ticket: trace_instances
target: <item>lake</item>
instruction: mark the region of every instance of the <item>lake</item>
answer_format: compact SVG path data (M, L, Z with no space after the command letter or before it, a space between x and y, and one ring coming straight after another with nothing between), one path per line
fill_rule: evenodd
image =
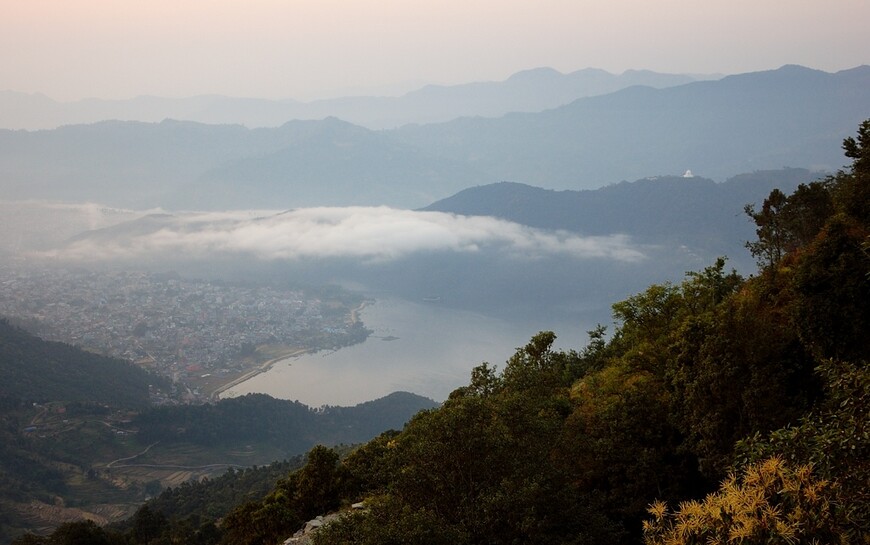
M324 351L287 359L277 363L269 370L233 387L221 396L226 398L252 393L264 393L280 399L296 400L310 406L334 405L349 406L382 397L395 391L409 391L441 402L457 387L467 384L471 369L485 360L501 368L517 347L525 345L534 334L543 329L554 330L559 337L558 346L578 348L586 341L586 331L592 327L580 324L567 326L556 324L527 325L514 323L467 311L450 308L437 303L415 302L394 298L383 298L367 306L362 313L363 323L374 332L365 342L335 351Z

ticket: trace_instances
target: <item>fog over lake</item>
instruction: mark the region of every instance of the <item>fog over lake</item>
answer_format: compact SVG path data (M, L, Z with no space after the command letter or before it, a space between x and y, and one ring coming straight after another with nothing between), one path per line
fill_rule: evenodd
M362 314L363 323L374 332L364 343L334 351L323 351L285 360L274 365L270 370L232 388L221 396L226 398L252 393L265 393L277 398L296 400L311 406L333 405L348 406L379 398L395 391L407 391L442 401L456 388L467 383L472 368L485 361L502 368L515 349L526 344L533 335L542 329L553 329L558 336L558 347L577 348L586 341L586 331L592 327L584 324L542 324L535 326L513 323L467 311L449 308L438 303L416 302L389 297L379 299L365 308Z

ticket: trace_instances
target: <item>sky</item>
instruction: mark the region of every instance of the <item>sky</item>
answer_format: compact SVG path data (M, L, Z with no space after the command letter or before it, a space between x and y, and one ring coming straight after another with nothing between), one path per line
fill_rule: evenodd
M181 97L203 94L307 100L353 94L396 94L428 83L445 84L502 80L519 70L547 66L566 72L595 66L617 74L629 68L676 73L730 74L799 64L832 72L870 62L866 25L870 18L870 2L863 0L503 0L9 0L0 0L0 89L43 94L64 102L86 98L124 99L142 95Z

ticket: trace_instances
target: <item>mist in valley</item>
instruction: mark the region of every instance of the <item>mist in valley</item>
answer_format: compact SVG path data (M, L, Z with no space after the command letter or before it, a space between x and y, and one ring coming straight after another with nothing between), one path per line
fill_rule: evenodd
M73 6L11 0L0 9L0 462L0 543L53 529L119 533L87 542L306 543L310 535L290 537L305 520L377 497L386 503L353 514L377 532L448 529L445 542L637 543L647 503L704 497L722 477L736 440L829 412L816 368L823 346L857 355L862 350L859 265L866 243L834 272L846 281L799 295L824 268L791 267L828 258L823 245L857 236L862 211L854 171L866 150L870 71L863 29L870 5L849 1L837 6L678 2L653 9L636 2L249 3L83 2ZM787 249L748 243L772 237L763 222L786 216L796 241ZM296 470L312 461L338 467L342 491ZM649 328L621 302L641 292L650 296L632 303L655 316ZM25 543L68 543L61 533ZM377 541L420 542L399 533Z
M532 228L501 219L375 207L302 209L287 211L251 211L175 213L40 203L34 201L23 205L3 204L22 213L5 215L4 229L11 234L2 249L9 266L33 271L42 267L119 271L170 272L192 279L287 288L332 285L358 293L372 302L362 319L374 311L380 330L404 327L403 339L384 346L402 348L395 356L350 354L357 372L370 375L371 380L352 384L353 394L340 393L339 378L347 373L336 372L333 396L326 385L316 398L270 390L269 394L318 404L351 404L385 395L384 389L414 391L440 400L465 381L471 368L485 360L500 366L512 351L540 330L553 330L560 336L560 347L579 349L585 342L586 332L599 323L610 324L609 302L643 286L652 275L663 279L701 262L697 256L683 255L676 261L661 259L666 250L634 242L627 235L593 236ZM402 306L394 324L380 311L381 305L388 309ZM409 328L429 341L409 345ZM445 376L430 386L421 378L435 372ZM258 391L255 382L237 391ZM367 344L380 343L377 329ZM318 373L328 373L328 358ZM258 384L270 383L266 375Z

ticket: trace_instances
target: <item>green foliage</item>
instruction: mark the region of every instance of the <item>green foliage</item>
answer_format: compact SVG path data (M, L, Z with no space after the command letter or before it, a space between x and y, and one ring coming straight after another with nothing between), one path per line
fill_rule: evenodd
M862 223L865 228L870 220L870 162L867 157L870 153L870 120L866 120L859 126L857 139L852 137L846 138L843 145L846 156L853 159L850 171L838 173L836 177L837 189L834 194L834 199L837 209L846 215Z
M146 408L149 404L149 384L156 385L165 384L165 379L161 379L126 361L100 356L63 343L44 341L10 325L6 320L0 318L0 396L34 402L63 401L76 401L125 408Z
M619 325L609 343L601 326L590 333L590 344L580 353L552 350L553 334L540 333L511 357L502 373L485 363L473 370L469 384L455 391L441 408L417 415L400 435L384 438L365 450L365 464L354 463L351 474L365 466L369 493L376 497L369 512L350 515L318 534L317 543L443 542L466 543L605 543L639 539L644 507L656 497L675 502L700 497L712 490L711 481L723 477L734 458L735 442L743 437L767 433L798 420L817 402L854 407L855 390L840 396L822 392L814 370L823 346L837 346L840 353L867 355L863 339L843 324L849 320L862 325L862 295L847 266L831 267L831 256L845 254L823 248L842 213L843 177L801 186L792 196L774 193L758 217L760 242L752 249L766 261L764 274L746 281L725 267L724 258L700 272L688 273L683 283L655 285L613 306ZM841 467L858 471L855 480L816 478L806 466L793 470L772 460L728 481L725 490L668 515L663 503L656 504L656 520L647 525L648 540L678 540L674 535L705 527L703 538L790 539L799 533L812 537L854 536L854 520L863 521L866 483L866 412L857 411L836 425L822 420L816 426L826 430L825 454L838 452L830 443L839 439L854 456L839 456ZM800 321L829 296L843 318L826 317L818 326L836 330L825 345L814 339L826 337ZM817 260L831 275L813 292L802 269ZM827 378L837 384L851 376L842 367ZM767 458L789 450L771 441ZM354 489L355 498L365 497L366 484ZM860 240L852 220L850 240ZM843 427L853 430L852 439L844 440ZM859 275L866 279L866 269L856 266ZM729 509L731 519L716 518Z
M336 509L339 505L341 492L345 479L345 470L338 465L339 458L337 452L322 446L317 446L308 453L306 466L278 481L274 489L263 500L247 502L232 510L225 518L222 525L224 532L220 543L250 545L263 545L277 542L294 533L304 522L318 515Z
M412 394L398 392L383 398L350 407L326 407L318 411L296 401L279 400L263 394L250 394L209 404L159 407L140 413L133 421L140 430L139 434L141 442L164 442L183 441L208 446L220 446L244 444L254 442L270 444L293 454L305 452L319 442L327 444L353 444L369 440L385 429L401 427L413 414L422 408L436 406L434 401Z
M259 500L267 495L278 480L303 465L302 456L281 462L275 462L266 466L237 470L231 469L217 478L200 481L189 481L163 491L160 495L146 503L149 508L174 520L197 519L212 520L221 518L238 505L250 500Z
M854 159L851 169L821 181L799 186L795 193L787 197L775 191L768 197L762 212L756 213L748 206L747 211L758 225L758 241L746 244L770 276L787 275L787 281L778 287L781 292L793 291L794 301L790 313L802 341L817 357L853 360L867 354L870 349L870 305L859 303L870 300L870 253L867 249L870 238L870 164L867 159L870 142L870 119L859 126L857 138L846 138L843 145L847 157Z
M702 468L709 477L719 479L730 464L734 442L750 433L770 430L795 420L808 408L818 389L813 373L814 361L794 332L750 285L742 291L724 302L712 312L693 317L684 323L673 346L674 358L667 373L675 397L674 410L677 425L686 436L688 448L698 456Z
M418 413L401 432L387 433L351 452L342 463L337 453L320 446L310 451L305 467L281 478L267 495L240 504L223 518L222 544L271 545L289 536L306 520L364 498L368 509L339 516L313 537L318 544L534 544L687 543L867 543L870 474L868 348L867 245L868 217L859 214L867 202L853 202L867 192L868 121L844 147L855 162L851 171L801 187L792 196L773 192L760 213L748 208L759 227L759 241L750 248L763 263L761 274L748 280L725 270L725 258L675 284L656 285L613 306L619 325L608 342L602 326L590 332L590 343L582 352L555 350L553 332L540 332L508 360L503 371L484 363L472 371L469 384L454 391L442 406ZM265 410L275 411L260 424L274 435L289 434L297 411L250 396L232 403L173 413L154 412L143 420L162 432L213 441L211 422L222 418L236 427ZM206 543L191 519L160 534L158 539ZM712 483L724 477L736 459L738 469L716 491ZM643 523L644 507L656 498L650 519ZM175 418L159 429L161 414ZM664 502L680 502L674 512Z
M19 501L25 501L48 498L53 494L63 494L66 490L66 486L62 472L53 466L44 458L34 453L35 446L28 438L22 436L16 429L12 434L3 429L0 433L0 485L4 498Z
M828 221L824 229L800 258L795 266L794 283L796 298L794 309L794 321L804 342L821 358L834 358L852 360L870 355L870 303L870 283L867 276L870 272L870 254L862 247L870 235L870 218L863 218L863 222L844 214L837 214ZM867 181L870 186L870 176Z
M304 518L312 518L316 515L329 512L338 507L339 503L339 494L343 485L343 468L339 468L339 455L334 451L319 444L308 453L306 465L300 471L293 473L288 481L288 492L292 493L295 506Z
M70 522L62 524L47 538L27 534L13 541L13 545L112 545L119 542L116 535L111 537L106 531L90 520L78 522Z
M851 136L844 139L843 146L845 156L849 158L853 159L852 172L856 177L870 173L870 119L862 122L858 129L857 139Z
M870 525L870 492L867 485L870 481L870 373L865 364L857 365L827 360L817 368L823 378L827 395L817 408L802 419L798 425L781 428L765 436L756 434L738 443L736 461L738 469L775 455L792 464L811 464L816 475L837 483L837 503L848 516L853 528L863 528L866 536ZM852 530L853 538L857 537L857 530Z
M783 259L786 254L810 243L821 230L833 211L833 199L831 193L831 182L816 181L809 184L800 184L794 193L788 197L778 189L774 189L764 201L760 212L756 212L752 205L747 205L744 210L756 224L758 241L747 242L746 246L757 260L760 268L773 266Z
M679 498L693 492L705 482L696 471L697 463L693 457L680 452L682 437L669 416L671 402L669 393L660 380L648 371L630 369L625 363L613 365L578 382L573 389L574 410L565 423L556 455L563 472L579 489L599 491L607 512L627 522L642 515L651 497Z
M468 536L454 526L445 523L444 519L438 516L427 508L414 509L401 503L391 496L372 497L367 501L366 512L349 514L323 528L314 537L314 545L351 545L403 545L407 544L434 545L460 545L469 542Z
M610 349L611 357L627 361L632 368L649 372L664 379L672 365L674 344L680 340L684 327L693 320L709 315L728 297L741 287L743 280L735 271L725 273L725 258L718 258L714 264L700 272L690 272L680 285L652 285L643 292L613 305L614 317L621 322Z
M555 457L565 419L571 414L570 387L581 356L573 352L556 351L552 347L555 335L543 331L515 353L501 374L485 363L473 370L470 384L455 391L441 408L417 414L400 435L382 438L348 457L345 466L352 475L361 468L363 475L378 475L368 493L377 495L368 512L355 514L318 535L317 543L568 543L617 543L622 535L619 523L600 511L601 500L578 489L562 475L563 468Z
M223 400L212 404L159 407L139 414L133 422L139 429L142 442L164 441L185 441L211 446L236 444L240 442L263 441L278 445L294 453L310 448L312 441L309 437L316 413L310 408L298 402L279 400L263 394L250 394L245 396Z
M400 432L391 430L360 446L347 455L343 462L346 473L343 492L344 498L352 502L357 502L370 495L385 492L391 481L392 477L398 470L398 461L394 455L395 449L395 440Z
M770 303L770 290L785 291L780 285L770 286L757 279L747 284L735 271L725 272L725 258L719 258L715 264L699 272L688 273L685 280L677 285L656 285L613 306L615 316L622 323L607 351L610 362L598 381L584 381L590 386L612 384L623 395L639 395L639 389L626 385L645 384L648 414L637 414L639 436L655 430L672 443L662 451L681 453L668 459L677 466L689 464L693 455L707 478L716 480L722 477L730 462L734 442L752 431L774 429L799 416L809 405L817 388L813 376L814 361L780 309ZM630 397L620 397L614 394L614 398L630 404ZM620 436L609 430L610 437Z
M786 204L786 196L778 189L774 189L764 201L760 212L756 212L752 204L746 206L744 210L757 225L756 234L759 240L752 242L747 242L746 246L757 260L760 267L770 266L778 262L786 253L788 244L790 243L786 225L782 217L782 212Z
M154 511L146 505L140 508L133 517L133 525L131 533L134 540L138 543L147 543L155 539L161 535L167 523L165 516L158 512Z
M748 433L749 437L737 443L735 456L742 478L730 477L719 492L700 502L685 502L676 513L669 513L663 503L655 503L650 510L654 520L645 522L647 543L724 543L867 542L870 514L867 484L870 480L870 381L866 366L870 352L868 308L870 257L866 251L870 224L870 164L867 160L870 120L862 122L857 139L847 138L843 144L847 156L854 159L851 171L799 188L791 197L773 192L760 213L746 207L758 226L759 241L748 245L764 267L761 276L751 281L728 305L726 327L720 328L709 322L685 337L683 353L698 354L717 363L698 366L695 356L676 378L688 385L696 383L699 369L718 371L722 378L693 396L687 387L683 416L699 422L707 414L708 425L699 428L698 453L720 451L739 432ZM805 396L808 409L813 391L806 369L821 360L817 370L825 387L813 410L799 419L799 425L770 429L776 419L764 416L782 412L784 401L794 422L802 404L794 404L795 394ZM740 402L732 404L749 425L729 429L721 419L722 405L740 395ZM687 371L696 375L685 380Z
M108 416L106 407L74 403L65 403L63 415L53 411L61 405L36 407L15 399L0 398L0 501L28 503L35 499L51 504L60 496L67 505L88 509L92 503L106 501L105 494L112 494L111 503L127 503L143 501L145 494L158 492L153 481L120 487L117 482L96 477L92 468L107 461L132 455L159 440L157 457L168 451L196 452L198 459L182 465L201 465L241 460L233 454L240 451L253 452L257 458L246 458L252 462L269 452L301 454L319 441L330 444L357 443L367 440L388 426L400 427L418 408L436 405L433 401L407 393L396 393L381 399L346 408L327 408L315 411L297 403L260 396L252 396L206 406L163 407L142 413L131 423L123 423L124 429L139 428L139 434L118 435L105 423L120 417L114 409ZM252 470L233 471L222 477L203 483L184 483L153 500L148 506L168 517L171 532L176 528L194 536L204 522L222 517L237 505L249 500L259 500L268 494L277 480L299 465L291 462L261 472ZM17 509L5 509L7 521L0 521L0 542L34 526L34 522L19 515ZM37 431L27 431L35 414L41 418ZM83 485L75 484L84 478L89 479Z

